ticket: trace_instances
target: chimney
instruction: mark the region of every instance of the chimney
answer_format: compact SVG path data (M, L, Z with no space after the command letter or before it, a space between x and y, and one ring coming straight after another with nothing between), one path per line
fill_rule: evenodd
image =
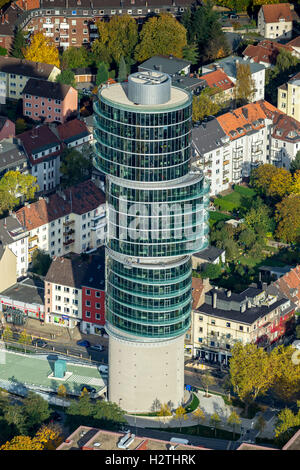
M231 290L227 290L226 294L228 298L231 297L231 292L232 294Z
M245 303L241 305L241 313L244 313L246 310L246 304Z
M217 302L217 292L213 292L213 306L212 304L213 308L216 308Z

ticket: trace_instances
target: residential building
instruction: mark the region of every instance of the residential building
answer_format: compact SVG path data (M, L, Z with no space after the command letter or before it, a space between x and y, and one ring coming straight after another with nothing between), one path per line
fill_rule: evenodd
M281 39L287 39L292 37L293 21L296 20L297 16L294 11L294 5L287 3L280 3L278 4L272 4L262 5L259 11L258 16L258 27L260 35L268 39L272 39L276 38Z
M234 85L233 81L229 78L222 68L217 68L217 70L207 73L199 77L200 80L204 81L206 87L208 87L216 93L210 98L215 102L224 104L229 103L234 99Z
M206 83L195 74L191 74L188 76L184 76L180 75L173 77L172 78L172 82L173 86L179 87L184 89L190 92L194 95L198 96L205 87L206 87Z
M59 83L47 82L35 79L29 79L22 93L23 101L23 114L36 121L49 122L57 122L64 123L69 118L73 117L77 114L78 102L78 94L77 90L70 86Z
M88 268L85 274L85 276L81 283L82 293L82 320L80 326L81 331L86 334L102 334L105 323L105 263L104 252L102 256L90 255Z
M2 240L0 240L0 292L1 292L15 284L17 281L17 256L11 250L8 246L3 245Z
M1 291L0 298L0 310L4 316L7 323L24 324L27 318L32 318L41 321L45 321L44 310L44 289L43 284L28 278L11 286L5 290Z
M291 117L299 121L299 127L300 125L300 72L291 77L288 82L283 84L278 88L278 92L277 105L279 110Z
M2 141L4 139L10 138L14 138L15 136L15 123L11 121L11 120L4 116L0 116L0 141Z
M88 144L92 143L93 139L93 134L88 128L84 121L78 119L74 119L63 124L59 125L52 130L60 137L59 138L66 148L75 148L79 151L87 147Z
M0 179L9 171L19 171L22 173L27 174L29 171L29 167L26 154L24 150L23 146L20 140L16 138L5 138L0 143Z
M128 76L128 82L113 84L100 90L95 108L95 166L106 174L106 192L109 205L107 250L106 329L109 336L109 400L118 403L122 402L122 408L128 411L145 411L150 410L156 398L165 403L171 400L176 408L182 401L184 392L184 336L190 326L191 298L191 255L203 249L208 245L207 206L209 189L201 171L190 172L190 140L192 121L192 95L185 90L172 86L170 76L159 71L140 72Z
M96 82L97 68L92 68L86 67L88 68L76 68L71 70L74 74L76 83L94 83Z
M190 72L190 68L191 62L172 56L174 55L165 56L161 55L157 55L150 58L138 66L138 70L142 72L156 71L168 74L172 77L183 76L188 76Z
M129 433L114 432L90 427L84 426L80 426L61 444L57 447L56 451L77 450L83 450L87 451L91 450L116 451L125 450L134 451L149 450L147 451L155 450L170 451L209 450L207 448L178 443L145 437L138 437L134 434L129 432Z
M29 235L27 231L14 214L7 217L0 219L0 240L2 249L8 248L16 257L16 274L17 278L23 277L27 274L28 264L28 251Z
M280 276L275 282L271 283L267 290L274 295L283 295L296 305L299 310L300 306L300 265L295 266L297 267L291 269L286 273Z
M38 192L48 191L55 188L60 184L60 167L61 161L60 156L63 148L60 140L50 128L46 125L34 127L30 130L18 135L18 137L22 143L28 159L31 174L36 177L39 188Z
M22 93L24 88L28 81L32 78L43 80L44 87L47 81L54 82L56 77L60 74L60 70L56 66L42 63L29 61L6 56L0 56L0 74L1 94L1 98L5 99L8 98L16 100L22 98Z
M198 253L194 253L192 256L192 269L196 269L201 266L201 268L203 268L208 264L221 264L225 263L225 250L223 249L218 248L214 246L210 246Z
M28 247L29 255L29 262L31 262L33 252L37 249L44 251L52 257L57 256L62 256L71 252L79 254L102 246L105 240L106 234L105 203L105 197L103 193L92 181L88 180L44 198L40 197L39 200L31 204L27 203L20 209L16 213L17 217L21 224L25 227L29 234L29 243Z
M293 55L298 58L300 58L300 50L299 52L289 45L289 43L285 45L274 41L264 39L256 45L249 44L246 48L243 53L244 57L257 63L263 65L267 68L276 65L277 56L281 50L285 50Z
M278 340L288 330L290 321L294 316L296 305L285 297L271 294L259 288L251 286L239 294L220 288L215 287L205 294L205 301L200 307L193 311L193 355L209 361L227 364L233 347L236 342L251 343L266 347Z
M19 2L14 2L9 5L4 5L1 10L0 15L0 46L6 49L10 53L14 38L15 25L19 18L23 13L24 8L16 4Z
M286 45L292 48L298 58L300 55L300 35L295 38L287 43Z
M264 99L265 83L265 66L248 59L235 56L230 56L213 63L209 64L202 67L202 78L204 78L203 74L204 75L214 70L221 68L224 72L230 79L235 85L237 78L237 70L238 64L245 64L249 65L251 74L251 78L253 82L255 92L254 93L252 100L253 101Z

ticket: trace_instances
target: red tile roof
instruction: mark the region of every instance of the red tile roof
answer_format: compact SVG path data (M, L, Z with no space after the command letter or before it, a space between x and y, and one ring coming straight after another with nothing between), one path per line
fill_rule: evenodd
M200 305L200 301L201 297L204 292L204 286L203 281L201 278L197 278L193 277L192 280L192 294L193 300L192 309L197 309Z
M289 140L293 142L300 141L300 122L282 112L278 109L266 101L261 100L257 102L261 107L267 117L273 121L273 130L271 136L279 140Z
M299 307L300 307L300 265L297 265L296 267L283 276L272 284L279 289L282 293Z
M252 58L257 64L262 62L270 64L275 65L277 56L279 53L280 49L284 49L290 52L293 52L293 48L287 45L283 45L275 42L275 41L264 40L255 45L248 45L242 54L248 58Z
M219 69L204 75L198 78L204 80L210 88L217 87L224 91L234 87L234 84L224 71L221 69Z
M266 23L275 23L279 22L280 19L284 19L286 21L293 21L293 16L291 8L291 5L288 3L280 3L278 4L273 4L263 5L262 7L263 11L264 19Z
M35 202L24 206L16 212L17 217L21 224L25 226L27 230L31 230L72 213L79 214L83 214L93 210L105 202L105 194L90 180L88 180L66 189L60 193L58 192L46 198L42 198Z
M300 48L300 35L298 36L286 44L288 46L294 48L294 47L296 48Z
M16 4L22 9L25 10L30 10L40 8L40 1L38 0L16 0L15 3Z
M218 121L225 133L229 136L232 141L246 134L254 129L262 129L265 125L264 121L266 117L261 107L258 103L250 103L232 111L224 114L216 118Z
M57 131L61 140L64 141L73 137L78 136L82 134L88 135L90 132L84 122L77 119L74 119L58 126Z

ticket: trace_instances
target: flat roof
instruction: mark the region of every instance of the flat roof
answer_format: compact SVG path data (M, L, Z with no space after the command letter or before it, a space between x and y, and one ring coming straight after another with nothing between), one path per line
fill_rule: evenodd
M66 388L68 394L80 395L82 385L89 385L95 388L97 392L107 387L96 366L67 362L67 372L71 372L71 375L64 380L57 380L50 376L54 368L54 363L58 356L54 353L45 354L45 356L38 355L36 357L32 354L22 354L6 350L1 352L5 355L5 360L0 363L0 378L1 386L7 382L10 384L16 383L16 385L24 385L28 388L34 386L39 388L40 390L57 392L59 385L63 384Z
M8 297L13 300L18 301L25 303L35 304L39 304L44 306L44 286L35 281L31 279L26 279L25 281L17 283L4 291L0 294L3 298L3 296Z
M107 100L117 104L124 105L133 109L138 110L145 110L152 111L153 109L158 110L164 110L174 106L178 106L184 104L190 99L189 94L185 90L181 89L171 86L171 97L169 101L165 103L161 104L153 105L136 104L129 100L127 95L128 83L124 82L125 83L118 83L103 87L100 92L101 96Z

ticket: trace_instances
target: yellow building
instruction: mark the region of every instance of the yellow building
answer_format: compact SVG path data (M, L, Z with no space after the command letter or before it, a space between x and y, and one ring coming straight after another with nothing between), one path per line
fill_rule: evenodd
M278 87L278 92L277 105L278 109L286 114L291 117L292 117L298 121L300 121L300 73L298 73L293 77L286 83Z
M17 283L17 257L6 245L4 248L1 242L0 249L0 292L2 292L13 285Z

